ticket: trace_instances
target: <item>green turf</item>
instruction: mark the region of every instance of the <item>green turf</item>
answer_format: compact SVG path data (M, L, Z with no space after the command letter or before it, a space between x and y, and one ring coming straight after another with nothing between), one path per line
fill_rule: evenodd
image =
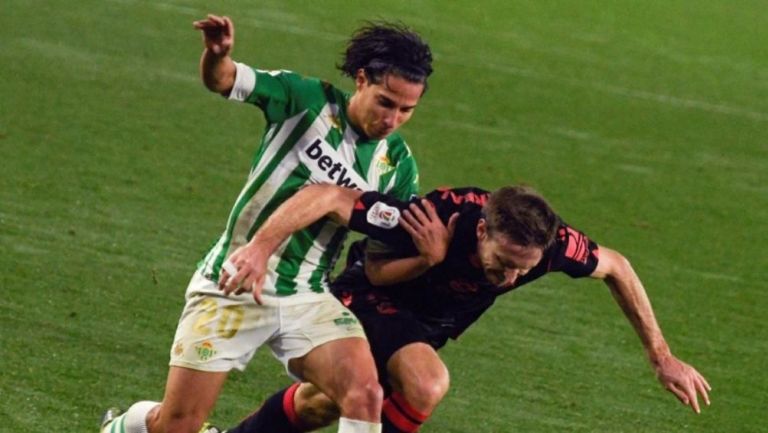
M217 235L245 174L263 124L259 111L227 102L203 89L196 74L201 43L190 22L211 10L232 15L237 27L236 57L263 68L288 68L351 87L334 69L345 38L364 18L400 19L420 30L433 46L436 71L429 91L404 133L419 160L424 190L443 184L495 186L522 181L539 188L570 223L628 255L644 281L672 350L704 372L713 386L712 406L696 417L656 383L635 337L601 283L552 276L507 297L443 355L452 372L452 389L423 432L765 432L767 332L764 317L767 305L768 137L768 20L762 1L541 1L235 2L110 0L65 2L5 0L0 15L0 376L0 432L95 432L97 419L105 406L161 397L170 341L194 265ZM233 374L212 418L223 425L237 420L288 379L264 350L243 374Z

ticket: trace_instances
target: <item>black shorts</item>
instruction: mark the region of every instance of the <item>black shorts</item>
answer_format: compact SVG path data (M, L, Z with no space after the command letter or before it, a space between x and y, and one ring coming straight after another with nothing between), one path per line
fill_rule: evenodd
M361 266L353 266L345 271L332 285L332 291L356 316L364 327L378 371L380 382L388 393L389 389L387 363L394 353L404 346L419 342L428 344L436 350L445 345L450 334L439 324L428 323L415 316L411 311L401 308L397 303L387 296L384 290L377 289L368 283Z

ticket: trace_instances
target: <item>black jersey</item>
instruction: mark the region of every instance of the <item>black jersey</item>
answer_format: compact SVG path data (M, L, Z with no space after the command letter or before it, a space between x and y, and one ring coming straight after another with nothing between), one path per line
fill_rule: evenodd
M456 338L493 304L498 296L536 279L549 272L561 271L573 277L588 276L595 270L598 260L598 246L582 233L561 221L556 240L544 253L540 262L525 275L518 278L512 287L499 287L488 281L482 269L473 265L470 259L476 252L478 241L476 231L477 223L482 217L482 208L490 193L481 188L440 189L430 192L425 198L434 204L437 213L445 224L453 213L459 213L454 234L444 261L413 280L386 287L374 287L365 278L361 262L351 263L338 280L343 282L345 291L352 289L359 294L367 293L369 297L386 298L394 309L407 309L426 324L439 325L447 337ZM366 192L356 202L350 221L350 228L386 244L388 250L372 252L378 257L408 257L419 254L409 234L397 224L400 214L412 202L419 203L418 198L403 202L377 192Z

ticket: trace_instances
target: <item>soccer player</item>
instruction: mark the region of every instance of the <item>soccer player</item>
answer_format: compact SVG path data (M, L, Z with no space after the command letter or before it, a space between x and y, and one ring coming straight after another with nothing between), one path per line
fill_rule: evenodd
M234 203L222 235L200 263L186 291L186 301L170 352L170 366L163 402L144 401L133 404L124 415L109 409L102 424L102 432L196 433L212 409L230 369L244 369L258 347L267 344L291 376L312 383L340 407L339 433L379 432L382 395L373 359L361 325L328 290L328 273L341 250L347 229L328 219L320 219L305 229L297 232L273 251L260 295L227 296L219 290L219 284L251 285L253 281L243 281L239 269L242 264L240 252L271 213L304 185L326 182L357 190L376 190L404 199L417 191L417 168L408 146L395 131L409 119L426 89L432 58L429 47L414 31L399 25L372 23L359 30L348 43L340 70L354 80L355 91L351 96L328 83L292 72L256 70L231 58L235 29L230 18L211 15L193 25L202 32L205 48L199 65L205 87L230 99L256 105L263 113L267 123L245 184Z
M639 337L660 382L684 404L700 413L698 394L709 405L709 384L697 370L673 356L655 319L646 291L630 264L620 253L591 241L586 235L565 223L538 194L525 187L504 187L491 194L479 188L440 189L429 193L425 199L407 202L375 192L348 191L329 185L313 185L302 190L275 212L256 235L248 253L250 277L258 281L265 270L267 256L290 233L325 215L391 247L369 249L364 259L353 251L346 270L332 285L332 289L364 324L387 396L383 408L384 433L416 432L447 392L449 384L448 371L436 352L450 339L455 339L487 310L499 296L551 272L564 272L572 277L590 277L604 280ZM332 422L337 410L313 385L295 384L268 399L259 410L227 433L305 432ZM248 288L228 286L224 290L242 291Z

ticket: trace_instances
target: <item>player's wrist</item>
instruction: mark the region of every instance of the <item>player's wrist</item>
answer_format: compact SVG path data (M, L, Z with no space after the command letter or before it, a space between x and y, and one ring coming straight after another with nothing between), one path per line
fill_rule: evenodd
M672 356L670 349L666 343L663 342L648 349L647 354L650 362L654 368L658 368L667 360Z
M229 58L232 50L232 46L215 46L206 45L204 55L206 57L207 61L213 64L218 64L225 61Z
M443 255L422 254L421 257L426 268L430 268L435 266L442 262L444 259L444 255Z
M248 243L247 247L250 254L259 257L267 257L278 247L279 243L277 240L272 237L264 236L254 236Z

